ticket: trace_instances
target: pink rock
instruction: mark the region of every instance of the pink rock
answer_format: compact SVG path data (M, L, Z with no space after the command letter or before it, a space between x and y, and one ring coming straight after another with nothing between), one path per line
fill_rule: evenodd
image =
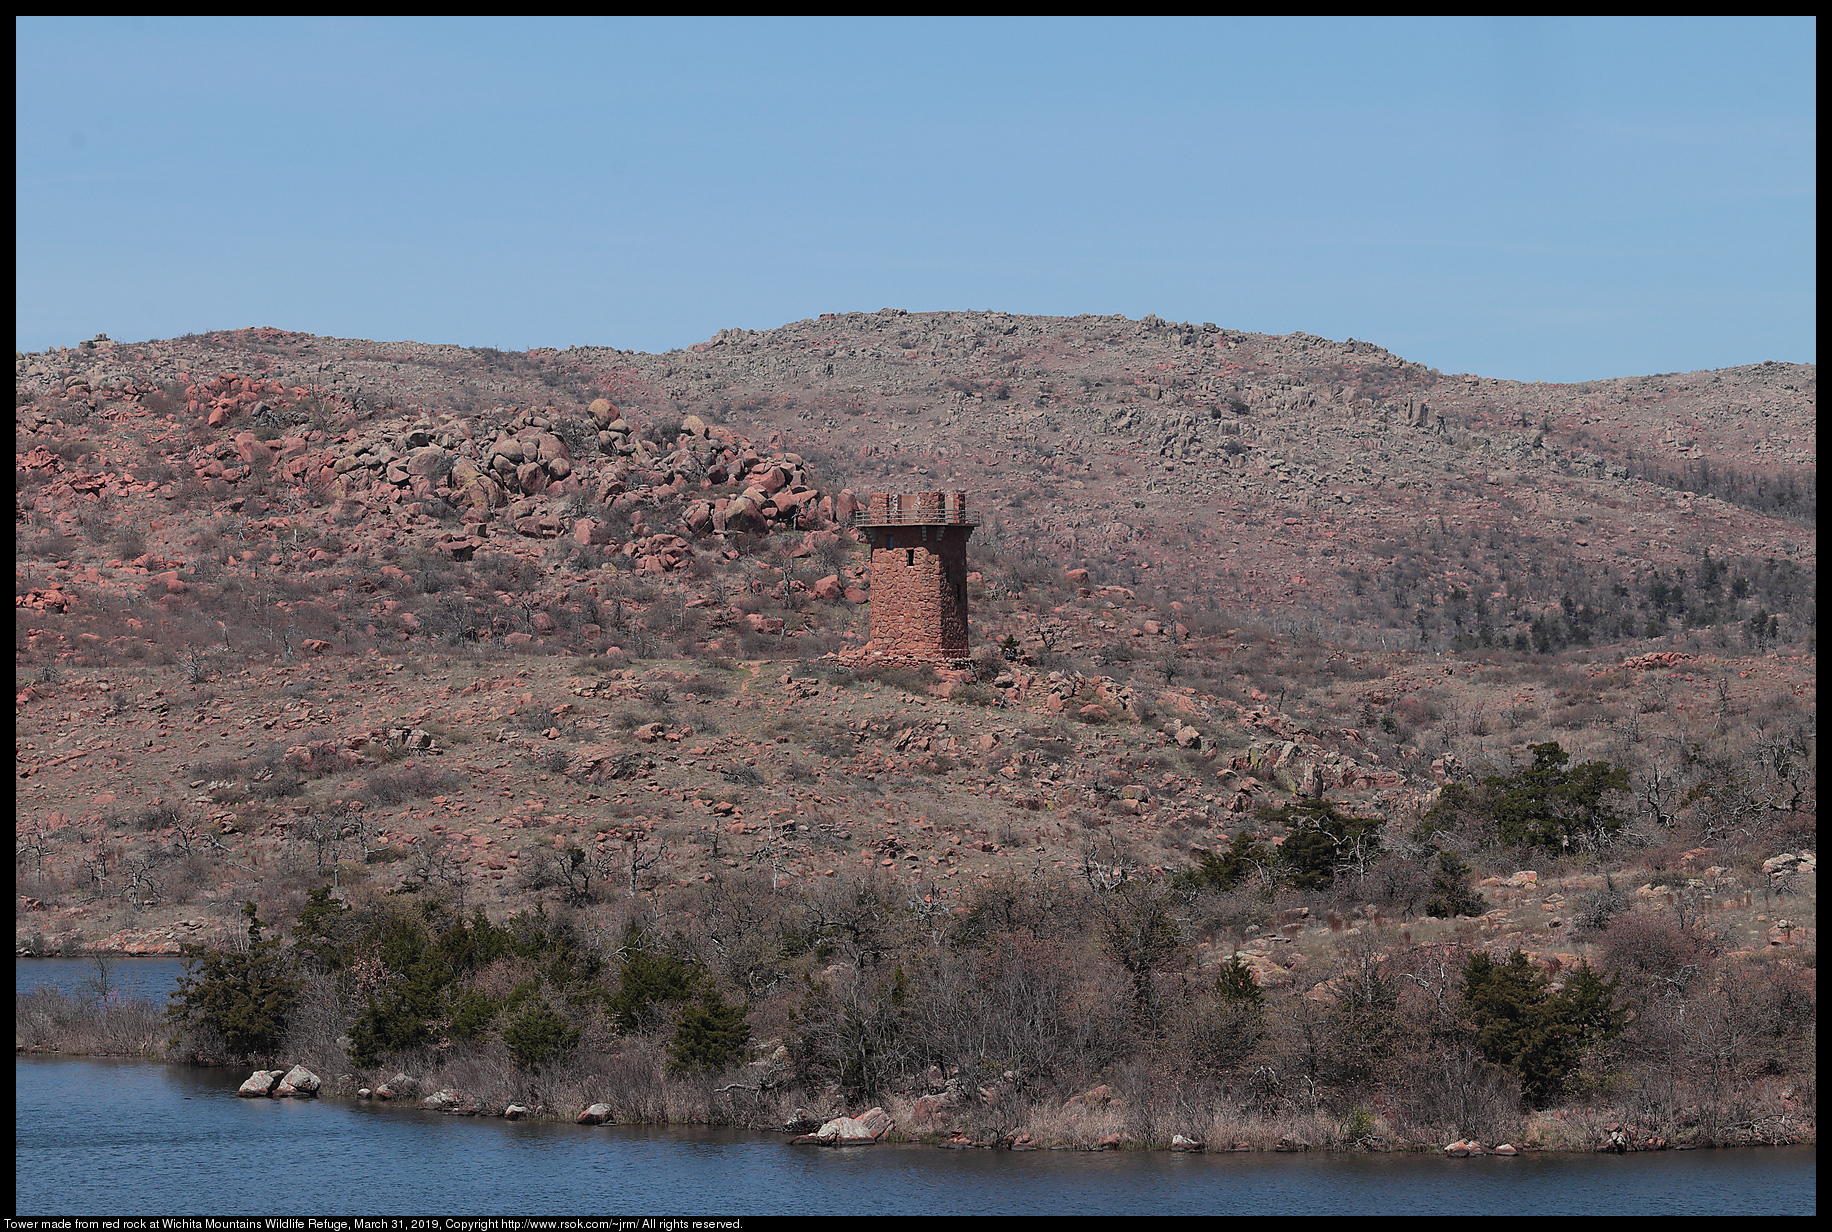
M250 1076L238 1089L238 1096L244 1098L257 1098L268 1097L279 1084L284 1076L284 1070L256 1070Z
M942 1094L932 1094L917 1098L912 1104L912 1122L918 1127L934 1129L940 1128L945 1120L945 1114L950 1104L949 1098Z
M882 1109L874 1107L856 1118L844 1117L836 1118L823 1125L815 1136L822 1144L837 1145L869 1144L877 1141L892 1127L892 1121Z
M612 529L609 524L588 518L581 518L574 523L572 537L578 543L585 546L600 545L610 542L612 535Z

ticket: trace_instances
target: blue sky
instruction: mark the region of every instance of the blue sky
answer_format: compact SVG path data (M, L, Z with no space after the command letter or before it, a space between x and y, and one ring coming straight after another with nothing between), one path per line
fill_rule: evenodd
M1362 338L1444 371L1560 381L1815 357L1816 23L1810 19L1662 21L608 21L190 20L94 19L17 21L16 346L36 351L105 332L125 341L254 324L346 336L520 348L588 344L654 351L683 346L728 326L765 328L825 311L994 308L1027 314L1150 313L1246 330Z

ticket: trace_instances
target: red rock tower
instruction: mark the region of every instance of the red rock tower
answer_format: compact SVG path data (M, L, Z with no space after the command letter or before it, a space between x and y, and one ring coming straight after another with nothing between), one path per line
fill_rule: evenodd
M865 532L871 555L871 651L879 657L958 661L969 657L966 544L980 516L967 510L965 493L926 492L912 495L873 493L869 507L854 514L853 524Z

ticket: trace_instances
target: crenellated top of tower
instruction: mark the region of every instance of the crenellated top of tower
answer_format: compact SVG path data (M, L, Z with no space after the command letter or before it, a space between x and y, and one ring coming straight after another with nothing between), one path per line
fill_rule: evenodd
M979 513L968 509L964 492L945 493L936 491L911 494L873 493L868 506L854 513L852 524L858 527L934 525L978 526L981 520Z

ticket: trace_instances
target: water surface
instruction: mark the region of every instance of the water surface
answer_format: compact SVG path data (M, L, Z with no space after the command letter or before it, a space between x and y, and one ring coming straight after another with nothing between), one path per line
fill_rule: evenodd
M1672 1152L1629 1156L1558 1155L1452 1160L1439 1156L1328 1154L1265 1155L955 1151L899 1145L837 1150L789 1146L782 1136L718 1130L554 1125L449 1117L368 1102L240 1100L234 1094L241 1072L96 1059L21 1058L16 1061L16 1210L21 1214L774 1214L1239 1215L1496 1214L1808 1214L1815 1209L1816 1162L1812 1148Z
M169 957L110 957L107 962L107 980L112 992L129 999L141 999L164 1005L184 971L183 960ZM40 985L68 993L91 995L98 975L97 965L92 958L44 958L40 959L16 959L16 994L27 994Z

